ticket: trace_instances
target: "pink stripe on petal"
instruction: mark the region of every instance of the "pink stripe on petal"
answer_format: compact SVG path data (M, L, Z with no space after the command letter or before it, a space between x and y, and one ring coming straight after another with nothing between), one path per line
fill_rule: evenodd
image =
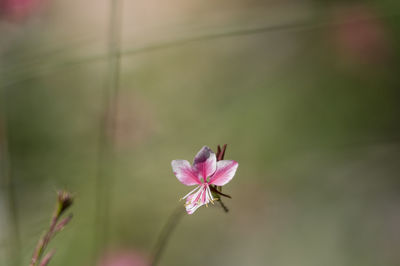
M199 204L197 203L199 202L193 201L193 199L195 196L195 194L192 194L194 195L190 195L187 199L186 201L186 205L185 207L188 214L192 214L201 206L203 205Z
M198 153L195 157L193 165L197 170L201 178L203 178L204 182L206 182L207 177L211 176L216 170L216 156L209 147L205 146L198 152Z
M198 192L196 195L195 193L196 197L194 198L194 202L198 204L199 204L199 200L201 203L200 199L202 195L203 191L203 188L201 188Z
M213 184L218 186L222 186L228 183L234 176L238 167L238 163L236 161L226 160L222 160L217 162L217 168L214 174L211 178L209 184Z
M203 188L202 199L202 204L204 204L208 203L206 196L207 190L206 192L206 187Z
M189 162L185 160L173 160L171 163L173 171L179 181L185 185L189 186L198 184L202 184L201 183L198 178L198 175L195 169L191 166Z

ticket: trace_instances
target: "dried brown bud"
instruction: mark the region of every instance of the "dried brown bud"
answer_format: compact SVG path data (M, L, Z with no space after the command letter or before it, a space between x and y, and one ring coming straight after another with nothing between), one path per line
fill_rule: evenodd
M72 195L68 192L63 190L57 192L58 196L58 201L59 207L58 211L60 216L66 209L72 205L73 201Z
M224 158L225 153L227 146L227 144L224 144L222 148L222 150L219 144L217 148L217 155L216 153L217 161L223 160Z

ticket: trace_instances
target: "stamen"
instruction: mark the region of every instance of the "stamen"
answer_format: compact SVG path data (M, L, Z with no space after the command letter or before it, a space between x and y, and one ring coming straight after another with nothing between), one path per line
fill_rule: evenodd
M186 195L185 198L192 195L190 193L192 193L193 194L190 201L189 199L188 202L184 205L187 206L191 204L194 204L197 200L198 202L200 195L201 197L202 191L202 186L198 186L198 187L189 193L189 194L190 195ZM199 189L195 192L193 192L197 189Z
M207 188L207 192L211 200L212 203L214 200L214 199L210 190L209 185Z
M196 188L191 191L183 197L180 199L180 201L187 198L189 196L194 193L197 189L201 188L201 186L197 186Z
M208 202L207 197L207 184L203 189L203 191L201 199L203 203L204 204Z
M203 187L202 185L200 190L196 192L197 194L197 195L194 201L192 202L198 202L199 205L201 202L201 196L203 191Z

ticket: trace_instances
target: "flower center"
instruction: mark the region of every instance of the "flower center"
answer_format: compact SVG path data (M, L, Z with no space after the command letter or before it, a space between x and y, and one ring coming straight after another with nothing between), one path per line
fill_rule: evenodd
M200 185L199 185L182 198L180 199L182 200L187 198L187 202L186 202L185 206L194 205L201 205L206 204L207 207L210 201L213 205L215 200L218 200L218 198L214 198L212 194L208 183L204 183Z

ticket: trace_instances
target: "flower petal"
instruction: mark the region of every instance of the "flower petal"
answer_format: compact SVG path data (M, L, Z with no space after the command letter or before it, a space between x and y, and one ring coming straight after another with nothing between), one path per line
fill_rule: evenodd
M194 196L195 198L197 193L189 196L186 201L185 207L188 214L193 214L198 208L202 206L202 204L198 204L200 203L198 201L194 201Z
M190 214L194 213L198 208L204 205L209 203L210 201L209 195L206 193L208 192L207 187L209 186L204 186L204 185L200 187L200 189L195 193L194 193L187 197L185 206L186 208L187 213Z
M179 181L185 185L189 186L198 184L202 184L201 183L198 178L198 174L195 169L191 166L189 162L185 160L173 160L171 163L173 171Z
M205 146L198 152L198 153L195 157L193 165L197 170L199 174L199 177L203 178L204 182L206 182L207 177L211 176L216 170L216 156L209 147Z
M211 178L209 184L213 184L218 186L222 186L229 182L233 177L235 174L238 167L238 163L236 161L228 160L222 160L217 162L217 168L214 174Z

